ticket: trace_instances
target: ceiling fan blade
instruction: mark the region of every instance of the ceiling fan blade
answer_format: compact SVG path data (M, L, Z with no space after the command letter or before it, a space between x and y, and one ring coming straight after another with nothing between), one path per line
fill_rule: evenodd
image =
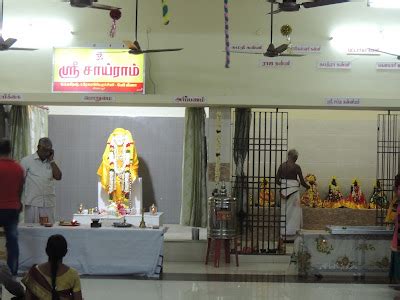
M4 48L9 48L18 40L13 38L9 38L5 40L2 44L4 46L6 47Z
M19 50L32 51L39 50L36 48L25 48L15 47L11 47L7 49L10 50Z
M251 51L253 52L247 51L243 51L231 50L230 53L235 53L250 54L258 54L256 55L262 54L265 52L263 51L256 51L258 52Z
M129 40L124 40L123 42L126 47L130 49L132 49L136 48L134 44L135 43Z
M276 14L282 12L282 10L280 9L276 9L278 10L275 10L271 12L267 13L267 15Z
M400 55L396 54L387 52L376 49L369 48L367 49L375 52L376 52L385 54L398 57Z
M305 8L310 8L323 6L337 4L348 2L350 2L350 0L315 0L317 1L309 2L303 2L302 5Z
M283 53L278 56L294 57L302 57L306 55L303 54L294 54L286 53L288 54Z
M92 8L104 10L119 10L122 8L110 6L108 5L99 4L95 3L97 4L93 4L90 6L88 7Z
M162 52L166 52L179 51L184 49L182 48L172 48L168 49L156 49L142 50L142 53L149 53Z
M283 44L275 48L275 52L280 54L281 53L288 49L289 44L288 46L288 44Z

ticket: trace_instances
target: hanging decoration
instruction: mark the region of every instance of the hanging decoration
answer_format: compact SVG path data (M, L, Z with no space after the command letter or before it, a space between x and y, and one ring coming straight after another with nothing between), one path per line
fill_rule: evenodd
M168 25L169 23L169 11L168 7L167 0L161 0L162 6L162 11L163 23L164 25Z
M112 24L110 32L110 37L114 38L116 31L116 21L120 19L122 15L120 9L112 9L109 14L113 21L112 20Z
M292 30L291 26L286 24L286 25L281 26L281 29L280 30L282 35L286 37L290 36L291 32L292 34Z
M229 23L228 4L228 0L224 0L224 13L225 31L225 47L226 57L225 64L225 68L229 68L230 66L230 52L229 33L229 26L228 21Z

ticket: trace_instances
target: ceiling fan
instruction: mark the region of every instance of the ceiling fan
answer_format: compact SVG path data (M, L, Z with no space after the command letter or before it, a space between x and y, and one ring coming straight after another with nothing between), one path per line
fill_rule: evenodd
M127 40L123 41L126 47L129 48L129 53L132 54L136 55L146 53L163 52L181 51L183 48L177 48L157 49L150 49L144 50L141 48L137 38L138 18L138 0L136 0L135 21L135 41L129 41Z
M3 0L0 0L1 1L0 10L0 51L11 50L29 50L27 51L38 50L34 48L24 48L12 47L12 45L18 40L14 38L9 38L5 40L4 39L2 36L3 22L3 10L4 12Z
M97 0L65 0L62 2L69 2L72 7L86 8L86 7L90 8L106 10L117 10L122 8L120 8L102 4L96 3L99 1Z
M281 12L290 12L299 11L302 5L305 8L311 8L341 3L350 2L350 0L316 0L308 2L297 3L297 1L295 0L282 0L282 2L280 2L276 0L266 0L274 4L278 4L278 9L269 13L269 14L273 14Z
M400 60L400 54L396 54L383 51L376 49L368 48L368 50L380 53L389 55L394 56L399 60Z
M236 50L230 51L234 53L258 54L262 54L267 57L288 56L298 57L303 56L305 56L300 54L284 53L289 47L289 44L281 44L280 46L276 47L274 46L273 41L273 14L274 13L270 13L270 43L266 51L267 52L260 52L256 51L256 52L251 51L253 52L234 51ZM271 2L271 12L273 11L273 2ZM287 40L290 42L290 39Z

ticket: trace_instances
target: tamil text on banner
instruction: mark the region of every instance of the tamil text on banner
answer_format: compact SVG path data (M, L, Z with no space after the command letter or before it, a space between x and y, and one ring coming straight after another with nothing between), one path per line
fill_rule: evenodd
M120 49L104 49L82 48L55 48L53 55L53 92L110 93L144 93L144 54L134 55Z

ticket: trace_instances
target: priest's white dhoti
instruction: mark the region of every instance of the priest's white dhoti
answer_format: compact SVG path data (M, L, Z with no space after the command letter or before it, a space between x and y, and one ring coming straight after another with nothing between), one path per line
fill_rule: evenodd
M281 184L281 193L282 199L281 204L281 208L285 210L286 214L286 235L290 236L295 235L297 231L301 229L303 220L302 215L302 211L300 199L300 185L297 180L287 179L282 179ZM282 236L285 232L285 229L284 227L280 229Z

